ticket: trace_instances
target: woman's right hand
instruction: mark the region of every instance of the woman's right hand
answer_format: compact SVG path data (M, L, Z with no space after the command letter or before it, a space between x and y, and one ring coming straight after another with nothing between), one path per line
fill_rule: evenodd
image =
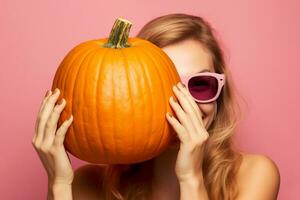
M35 126L35 133L33 138L32 143L39 156L40 160L42 161L43 165L47 172L49 184L71 184L74 178L74 174L69 157L63 145L65 136L66 133L73 120L72 114L68 120L66 120L57 130L57 125L60 115L66 104L66 100L62 98L60 104L55 104L60 94L59 89L55 89L53 95L51 90L47 92L47 96L43 100L39 110Z

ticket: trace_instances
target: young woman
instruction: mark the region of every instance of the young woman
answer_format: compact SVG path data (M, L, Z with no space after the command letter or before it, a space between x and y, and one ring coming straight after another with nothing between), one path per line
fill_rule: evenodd
M59 104L55 104L61 91L48 91L48 95L44 99L38 115L33 143L49 176L48 189L48 199L119 199L187 200L207 199L214 200L273 200L277 198L280 182L280 175L277 165L266 155L248 154L238 150L234 144L233 136L241 115L239 106L237 102L237 92L223 57L223 53L213 33L213 28L202 17L179 13L158 17L149 22L142 28L137 37L146 39L160 47L165 51L174 63L183 83L174 84L173 90L176 98L170 98L170 104L177 116L169 116L166 112L166 119L176 132L178 137L178 142L156 157L147 161L130 165L86 165L73 172L68 156L63 145L64 138L68 128L72 124L73 116L57 129L57 121L66 104L65 99Z

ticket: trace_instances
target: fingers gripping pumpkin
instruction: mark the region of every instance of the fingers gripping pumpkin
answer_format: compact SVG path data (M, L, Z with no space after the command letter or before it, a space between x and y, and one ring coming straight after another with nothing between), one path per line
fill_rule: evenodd
M168 103L169 97L173 95L172 86L181 80L173 63L164 51L150 42L139 38L129 38L129 31L132 24L127 20L118 17L108 38L92 40L82 43L73 48L65 57L59 66L53 79L52 90L59 88L61 92L60 99L64 97L67 103L58 123L59 127L72 113L75 119L69 129L64 142L65 147L71 154L80 159L88 162L102 164L126 164L144 161L152 158L165 150L176 135L168 124L165 117L166 111L174 114Z

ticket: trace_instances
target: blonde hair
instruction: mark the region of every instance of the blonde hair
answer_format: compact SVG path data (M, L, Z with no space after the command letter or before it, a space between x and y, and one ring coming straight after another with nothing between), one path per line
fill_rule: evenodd
M147 23L138 33L137 37L148 40L161 48L186 39L194 39L198 41L209 50L213 59L213 65L216 73L224 73L226 78L226 82L219 97L216 102L218 109L214 120L208 129L210 136L205 145L205 153L203 163L203 169L204 182L210 199L215 200L233 200L238 194L236 182L236 175L242 160L242 156L236 145L233 137L238 124L242 118L241 108L237 100L239 96L237 89L234 84L229 70L225 64L223 53L214 34L216 33L209 23L200 17L181 13L175 13L162 16L156 18ZM116 199L120 200L129 199L146 199L146 196L151 196L152 159L145 162L128 165L108 165L106 173L103 182L103 186L106 199ZM131 184L127 184L121 181L125 181ZM141 173L145 170L148 173Z

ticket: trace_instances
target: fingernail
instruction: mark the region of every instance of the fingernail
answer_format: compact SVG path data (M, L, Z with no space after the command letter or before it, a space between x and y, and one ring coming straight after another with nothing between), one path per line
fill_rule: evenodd
M63 98L59 101L59 105L60 105L64 102L64 98Z
M180 81L178 85L180 86L178 87L185 88L185 85L181 82Z
M171 100L174 102L176 102L176 101L173 96L171 96Z
M48 89L45 95L45 97L49 97L48 96L50 93L50 91Z
M167 112L167 115L172 118L172 115L169 114L171 113Z
M59 90L60 89L56 88L54 93L57 94Z

